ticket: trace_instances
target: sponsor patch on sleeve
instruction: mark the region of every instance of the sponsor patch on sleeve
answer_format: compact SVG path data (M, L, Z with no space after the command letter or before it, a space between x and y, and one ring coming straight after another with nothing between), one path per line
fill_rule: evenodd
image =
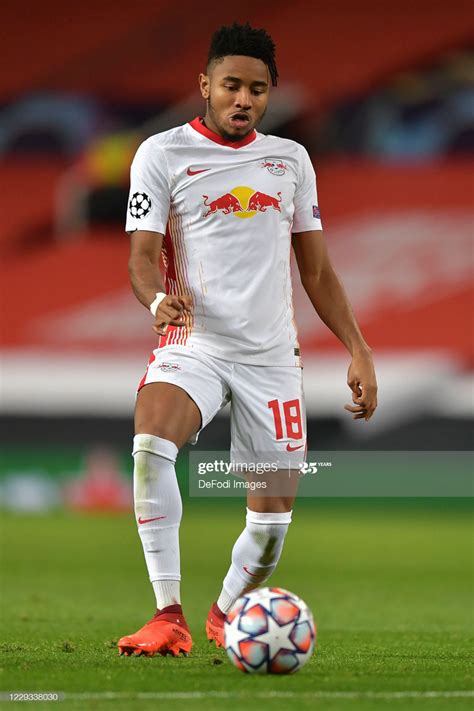
M313 218L320 219L320 210L318 206L319 205L314 205L312 206Z

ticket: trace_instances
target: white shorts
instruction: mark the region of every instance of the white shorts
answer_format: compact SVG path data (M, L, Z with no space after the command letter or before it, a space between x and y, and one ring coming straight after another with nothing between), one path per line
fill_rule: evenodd
M193 400L201 412L201 428L202 430L227 403L231 402L231 461L236 462L270 462L284 468L298 468L305 459L306 451L306 418L302 382L302 368L293 366L268 366L241 364L223 360L184 346L169 346L153 350L146 372L141 381L138 389L150 383L165 382L180 386ZM197 441L199 432L189 441L194 445Z

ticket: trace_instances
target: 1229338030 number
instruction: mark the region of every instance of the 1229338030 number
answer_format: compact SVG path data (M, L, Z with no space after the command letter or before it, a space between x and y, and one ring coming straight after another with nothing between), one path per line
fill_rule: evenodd
M56 692L8 692L0 695L0 699L19 702L42 701L58 701L64 699L64 694Z

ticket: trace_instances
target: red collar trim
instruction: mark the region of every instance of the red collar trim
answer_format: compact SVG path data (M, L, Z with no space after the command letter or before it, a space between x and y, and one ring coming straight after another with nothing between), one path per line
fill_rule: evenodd
M257 135L255 129L241 140L236 142L228 141L218 134L212 131L202 123L202 117L197 117L188 124L199 133L209 139L216 143L236 149L248 145L256 139Z

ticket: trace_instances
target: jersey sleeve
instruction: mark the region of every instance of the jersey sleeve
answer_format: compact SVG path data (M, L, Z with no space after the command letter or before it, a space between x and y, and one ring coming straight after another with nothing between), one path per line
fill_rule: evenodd
M170 206L170 179L164 149L149 139L142 143L138 149L131 165L130 190L127 207L126 225L125 229L128 234L137 230L155 231L165 235Z
M300 146L301 152L299 166L300 170L299 181L294 198L294 210L292 230L295 233L314 230L322 230L322 225L317 195L316 176L309 155L304 147Z

